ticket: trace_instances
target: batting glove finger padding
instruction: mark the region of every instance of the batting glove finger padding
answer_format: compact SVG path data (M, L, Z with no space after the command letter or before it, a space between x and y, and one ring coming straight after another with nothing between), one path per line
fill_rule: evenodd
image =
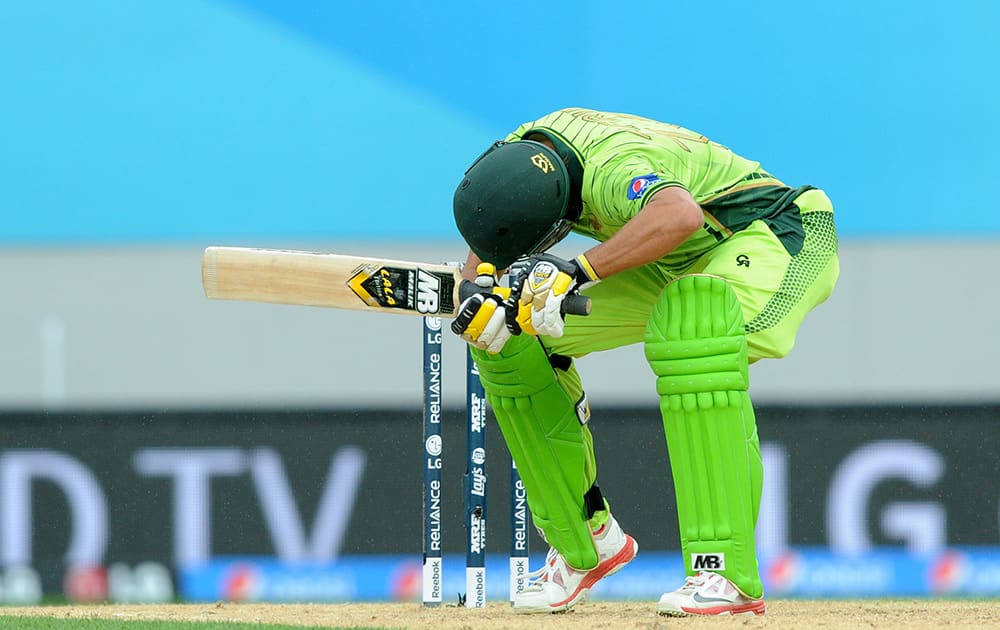
M458 313L451 325L452 331L459 335L461 339L474 346L494 354L499 352L510 338L511 334L507 327L506 309L500 296L489 293L476 293L468 298L460 305Z

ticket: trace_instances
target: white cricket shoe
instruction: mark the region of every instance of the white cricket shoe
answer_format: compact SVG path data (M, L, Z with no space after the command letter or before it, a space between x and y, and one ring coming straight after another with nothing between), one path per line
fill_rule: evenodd
M662 615L672 616L709 615L765 614L765 604L763 599L754 599L746 596L729 580L723 576L712 572L701 572L695 575L687 577L684 585L675 591L663 594L658 603L657 612Z
M636 556L639 547L632 537L624 533L613 516L593 535L599 558L599 566L587 571L577 570L569 566L555 548L549 548L544 566L528 574L533 579L523 590L515 595L514 611L520 613L551 613L564 611L585 598L593 585L599 580L620 570Z

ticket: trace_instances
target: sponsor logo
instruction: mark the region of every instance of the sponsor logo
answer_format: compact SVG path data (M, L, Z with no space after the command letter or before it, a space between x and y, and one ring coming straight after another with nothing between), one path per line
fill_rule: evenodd
M629 186L627 197L630 200L635 200L641 198L646 191L653 183L661 181L659 177L654 174L645 175L633 178Z
M467 603L467 607L480 608L486 606L485 570L481 568L474 568L469 570L473 572L471 583L469 583L467 575L467 588L473 591L472 603Z
M928 581L931 592L937 594L952 593L958 590L962 584L966 571L966 562L963 554L952 551L948 551L941 554L931 565L928 572Z
M237 564L223 577L222 586L223 598L229 601L254 601L260 596L262 588L262 577L257 567L251 564Z
M376 308L387 308L414 311L427 315L439 313L453 313L455 304L453 299L454 281L453 275L420 269L386 266L378 266L367 262L356 268L347 283L354 293L369 306ZM439 331L441 325L439 320L430 324Z
M762 574L767 588L772 593L795 596L859 597L910 593L916 581L923 578L914 572L915 566L910 559L901 554L894 559L891 554L843 555L827 552L801 552L789 551L775 558Z
M765 572L765 576L769 586L777 592L787 592L793 589L797 583L800 572L800 561L798 555L793 552L787 552L780 555L770 563Z
M486 460L485 448L478 447L473 450L471 457L471 460L477 465L481 465L485 464Z
M510 558L510 577L512 592L518 593L524 590L528 582L528 562L527 558Z
M418 282L418 290L416 303L418 312L428 314L434 313L438 312L440 302L439 297L441 286L440 280L434 275L419 268L417 272Z
M486 417L486 404L482 397L475 395L471 397L471 423L470 430L474 433L482 433L484 428Z
M702 603L722 603L729 604L734 603L729 600L724 598L708 597L704 597L699 593L695 592L692 597L695 602Z
M691 553L692 565L692 570L697 571L701 570L712 571L721 571L725 570L725 560L724 553Z
M102 566L83 566L68 568L63 580L65 594L71 601L81 603L99 602L108 599L109 591L107 570Z
M554 264L544 261L535 265L532 269L531 275L529 279L529 285L533 291L537 292L543 288L558 272Z
M442 451L442 439L440 435L430 435L425 442L425 447L428 454L432 456L439 456Z
M440 424L441 416L442 358L440 353L433 352L429 354L425 368L425 389L424 393L427 403L424 411L426 415L426 419L429 424ZM435 334L440 336L440 332Z
M487 477L481 466L473 467L470 474L472 483L470 491L471 494L477 496L485 497Z
M736 257L736 262L737 266L743 266L749 268L750 266L750 261L749 257L743 254L741 254Z
M533 165L540 169L544 173L554 172L555 168L553 164L549 159L549 158L542 153L539 153L534 155L530 158Z
M470 545L469 552L473 554L479 554L485 552L486 539L485 541L486 533L481 517L473 515L469 522L469 527Z
M430 500L426 517L427 522L426 527L426 542L428 546L428 551L439 556L441 551L441 480L433 480L429 485L430 490L429 495Z
M512 532L514 549L519 552L527 553L528 535L528 524L526 498L526 494L523 483L519 478L515 483L512 499L513 501L513 530Z
M442 561L439 556L434 558L424 558L423 574L424 578L423 583L424 593L422 598L426 601L440 601L442 597Z
M387 586L391 599L395 601L414 601L423 594L422 587L429 591L431 586L423 587L422 569L412 563L404 563L399 569L391 574ZM428 561L425 560L425 568Z

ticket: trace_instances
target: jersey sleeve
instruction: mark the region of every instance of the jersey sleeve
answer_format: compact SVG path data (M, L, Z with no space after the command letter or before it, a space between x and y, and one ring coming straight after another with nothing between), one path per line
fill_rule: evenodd
M666 168L663 164L657 164L641 155L629 155L606 163L602 168L594 169L590 183L590 209L604 225L622 226L638 213L645 205L656 191L673 186L689 189L679 176Z

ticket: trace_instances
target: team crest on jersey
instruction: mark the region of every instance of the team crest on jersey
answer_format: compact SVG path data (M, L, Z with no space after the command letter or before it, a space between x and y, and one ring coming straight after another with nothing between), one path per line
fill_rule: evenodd
M654 174L649 174L643 176L635 177L631 182L628 191L628 200L638 200L653 183L660 181L660 178Z

